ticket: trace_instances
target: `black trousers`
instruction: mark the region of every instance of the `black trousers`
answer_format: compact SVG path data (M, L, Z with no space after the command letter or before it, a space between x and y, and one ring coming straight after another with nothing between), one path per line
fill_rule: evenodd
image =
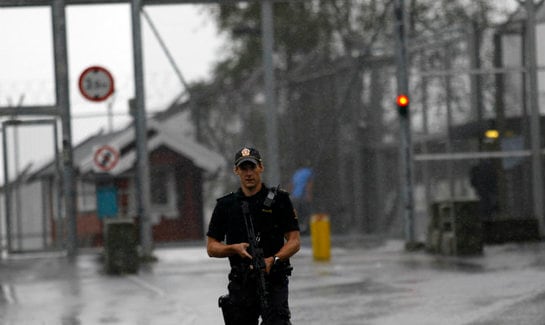
M261 311L259 296L257 292L257 278L253 272L245 272L235 268L230 271L228 288L229 296L229 314L230 322L237 325L258 325L260 316L262 320L262 325L291 325L290 319L291 315L288 302L288 297L289 293L288 286L289 282L288 275L283 272L273 272L265 277L267 293L268 310ZM231 325L229 324L226 319L226 324Z

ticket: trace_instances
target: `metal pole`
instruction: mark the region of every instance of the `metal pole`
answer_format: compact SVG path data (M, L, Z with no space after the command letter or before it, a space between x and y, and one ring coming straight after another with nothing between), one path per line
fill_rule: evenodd
M136 145L136 166L137 170L135 179L136 187L136 194L137 212L140 222L140 242L142 250L142 256L145 260L152 257L152 232L149 214L150 201L149 198L150 189L149 178L149 166L147 146L147 131L145 105L142 41L140 11L142 4L142 0L131 0L132 27L133 47L134 65L135 87L135 117L134 121Z
M112 133L114 128L113 125L113 105L115 101L116 93L114 92L110 98L107 103L107 115L108 129L108 133Z
M7 124L3 123L2 132L3 151L4 183L4 200L5 214L6 236L6 245L7 253L11 253L12 249L11 240L11 208L12 204L11 199L11 186L9 178L9 163L7 151L7 131L6 125Z
M349 108L351 110L350 123L350 130L355 137L352 140L352 147L354 150L352 153L353 165L352 174L353 196L354 214L355 218L353 226L357 232L363 231L366 233L371 233L371 223L367 213L366 215L364 201L365 195L363 167L362 146L362 142L359 136L359 125L360 119L359 114L362 106L354 105L352 99ZM361 81L357 82L352 77L350 84L346 85L348 94L353 93L348 90L352 86L358 85L362 90L363 88ZM361 80L363 79L360 73L357 73Z
M63 218L62 203L62 199L63 193L62 189L63 185L62 172L62 162L59 156L58 139L58 128L57 123L54 123L54 141L55 163L56 175L53 181L57 190L56 204L55 227L55 233L54 244L56 248L61 249L63 245L63 239L64 227L63 220L66 218Z
M481 30L476 20L471 20L467 32L468 36L468 40L467 42L470 54L470 68L474 70L480 70L481 68L480 50L481 36ZM480 127L483 121L482 102L483 102L482 95L482 77L478 74L473 74L470 76L471 88L471 106ZM451 68L447 69L451 71Z
M20 146L19 135L19 130L18 123L15 123L13 127L14 139L14 149L13 147L14 155L15 181L15 214L17 229L17 245L19 250L23 250L22 213L21 183L20 174L20 159L19 150ZM19 99L19 104L18 102L17 107L21 107L24 98L23 94ZM14 114L11 118L13 120L17 120L17 118Z
M528 87L527 98L527 102L531 113L530 126L531 140L532 164L533 208L535 217L538 221L541 236L545 235L544 213L543 202L543 188L542 157L540 151L541 147L540 114L537 99L537 88L535 30L535 8L533 0L525 0L527 16L526 27L526 75Z
M52 14L55 68L56 92L56 103L61 117L62 129L62 138L63 184L63 188L65 203L65 213L67 224L67 252L69 259L74 259L77 255L77 222L76 199L77 196L75 182L73 162L72 139L68 78L68 65L66 33L65 0L52 0Z
M445 95L446 117L446 124L447 122L446 132L447 140L446 138L445 148L447 153L452 153L452 130L454 123L453 124L452 101L452 79L450 75L446 75L444 78L445 86ZM453 169L453 162L449 160L446 163L446 176L448 180L449 198L449 215L452 219L454 216L454 212L453 199L455 195L455 179ZM444 49L444 66L446 71L450 70L452 65L450 54L451 45L447 43Z
M405 229L404 230L406 245L406 249L412 249L415 244L414 215L412 184L412 148L410 118L410 108L405 116L400 116L400 165L402 168L402 198L404 222ZM407 40L405 26L405 14L406 8L403 0L395 0L396 36L396 45L397 49L396 53L397 73L397 86L398 94L404 94L409 96L408 81L408 77Z
M188 83L181 72L174 58L164 41L160 34L155 25L146 11L142 9L141 11L143 15L147 22L160 45L168 60L175 72L179 80L187 92L189 92L190 87Z
M5 246L4 245L4 229L5 227L4 222L0 216L0 260L2 260L3 259ZM7 180L6 176L4 176L4 202L8 201L7 200L6 194L7 188L5 187L7 183L6 184L5 180ZM7 217L7 215L5 212L4 216ZM2 128L1 132L4 133ZM3 153L4 156L5 157L5 153ZM4 157L4 159L5 162L5 158Z
M273 9L271 0L262 0L261 5L262 45L264 70L264 77L266 104L266 115L267 119L266 124L267 148L267 169L269 172L270 185L276 185L280 183L281 178L280 173L278 153L277 118L277 109L275 101L275 84L273 60L274 34Z
M14 181L15 209L16 226L17 246L18 250L22 250L23 246L22 235L23 237L22 228L22 215L21 211L22 205L21 191L20 164L19 148L20 144L19 139L19 129L17 124L13 125L14 157L14 173L15 177ZM14 115L11 119L16 119Z
M422 96L421 100L422 102L423 126L422 133L427 136L430 132L429 131L429 123L428 114L429 110L428 89L428 78L424 76L421 76L421 90ZM425 195L425 199L426 207L429 207L432 202L431 188L430 179L430 169L431 165L426 160L422 165L422 169ZM423 49L420 53L420 70L424 71L426 67L425 61L427 61L424 55ZM425 141L421 144L422 148L422 153L427 154L429 150L427 141Z

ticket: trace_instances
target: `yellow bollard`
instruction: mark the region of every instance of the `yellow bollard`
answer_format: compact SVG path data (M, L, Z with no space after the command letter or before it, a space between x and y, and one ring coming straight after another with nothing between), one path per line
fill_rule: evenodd
M329 216L325 214L315 214L311 216L310 232L311 230L311 240L313 251L313 256L315 260L320 261L329 261L331 256L330 251L331 242L330 241L330 223Z

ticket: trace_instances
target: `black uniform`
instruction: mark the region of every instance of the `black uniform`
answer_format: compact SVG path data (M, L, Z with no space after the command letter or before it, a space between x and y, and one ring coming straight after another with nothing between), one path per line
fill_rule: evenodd
M244 242L249 242L242 213L242 200L246 200L249 204L249 208L253 223L256 237L266 257L272 256L280 250L284 244L284 234L291 231L298 231L299 227L292 203L287 192L279 190L272 205L268 208L264 203L270 189L263 185L261 191L251 197L245 197L241 190L218 199L210 223L207 235L219 241L223 241L227 244L234 244ZM257 282L250 269L250 260L237 255L229 257L231 268L228 287L230 300L237 312L237 325L257 325L259 316L261 312L257 295ZM265 325L279 324L286 325L290 324L290 313L288 303L288 277L291 273L291 267L288 261L284 261L273 267L270 273L266 276L266 280L270 310L263 313L268 321Z

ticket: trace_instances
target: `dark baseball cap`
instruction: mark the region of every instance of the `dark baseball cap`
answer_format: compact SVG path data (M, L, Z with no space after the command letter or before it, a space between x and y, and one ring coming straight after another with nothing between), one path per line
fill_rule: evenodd
M262 160L261 156L258 150L254 148L244 147L238 151L235 155L235 159L234 162L235 166L239 166L241 164L245 162L251 162L255 164L256 165L260 164Z

